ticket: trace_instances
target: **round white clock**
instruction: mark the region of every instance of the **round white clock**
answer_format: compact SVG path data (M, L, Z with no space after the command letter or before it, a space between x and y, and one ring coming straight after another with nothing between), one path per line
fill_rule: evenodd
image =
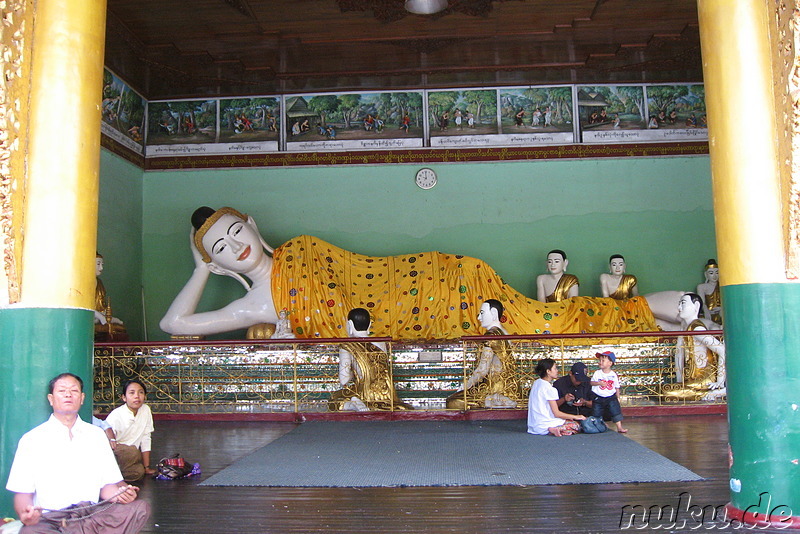
M427 168L423 168L418 170L415 177L415 181L418 186L423 189L430 189L436 185L437 181L437 176L434 170Z

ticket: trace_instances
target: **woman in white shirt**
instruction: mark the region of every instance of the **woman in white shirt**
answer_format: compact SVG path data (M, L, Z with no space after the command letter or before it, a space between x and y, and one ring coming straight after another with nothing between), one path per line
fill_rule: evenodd
M557 437L571 435L580 432L580 424L576 422L586 418L581 415L566 414L558 409L557 401L559 397L558 393L552 383L558 376L558 368L555 361L550 358L544 358L537 363L536 372L541 378L535 381L531 389L528 405L528 433L540 435L552 434Z
M138 379L132 379L125 382L122 389L122 400L126 403L111 412L105 420L114 429L115 439L110 441L125 482L133 482L143 479L145 475L154 475L157 471L150 467L151 435L154 429L151 409L145 404L146 396L146 388Z

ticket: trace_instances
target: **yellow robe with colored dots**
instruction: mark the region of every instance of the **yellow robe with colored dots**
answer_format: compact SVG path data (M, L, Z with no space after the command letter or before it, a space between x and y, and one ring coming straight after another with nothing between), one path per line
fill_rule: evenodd
M346 338L346 317L351 309L361 307L369 310L372 320L372 335L402 340L454 339L467 335L482 335L477 316L482 302L493 297L504 305L503 327L511 334L637 332L658 330L654 318L645 299L641 297L620 301L609 298L577 297L553 303L542 303L528 298L508 285L483 261L470 257L434 252L382 257L372 257L349 252L317 238L305 235L294 238L275 250L272 277L272 293L276 309L288 309L292 330L299 338Z

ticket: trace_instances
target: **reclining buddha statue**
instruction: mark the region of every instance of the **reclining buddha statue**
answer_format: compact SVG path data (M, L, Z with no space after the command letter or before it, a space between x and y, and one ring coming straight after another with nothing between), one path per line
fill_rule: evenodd
M467 335L479 335L483 333L475 318L482 302L490 298L499 300L505 308L503 328L510 334L636 332L657 330L654 314L659 315L656 307L648 305L648 297L636 297L624 300L580 296L554 302L540 302L529 298L508 285L487 263L475 258L438 252L429 252L382 257L371 257L344 250L315 237L301 234L273 250L262 237L253 219L228 206L217 210L203 206L193 213L190 245L195 263L192 275L173 301L159 324L164 331L176 336L199 336L233 331L264 323L278 323L278 310L287 310L292 333L299 338L326 338L347 337L345 318L350 309L366 308L372 316L374 335L401 340L455 339ZM196 311L211 272L234 277L246 288L245 295L216 310ZM676 303L682 292L663 292L675 294L655 301L673 323L676 319Z

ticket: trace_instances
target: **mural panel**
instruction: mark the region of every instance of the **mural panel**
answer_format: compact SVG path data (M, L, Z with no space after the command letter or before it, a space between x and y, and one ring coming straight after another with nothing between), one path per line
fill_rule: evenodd
M416 148L423 146L423 101L421 92L382 92L378 93L348 93L287 96L285 100L287 151L362 150Z
M569 144L575 142L573 112L573 95L571 86L540 86L542 87L506 88L499 90L501 126L501 133L497 138L497 142L506 146L525 145Z
M146 156L187 155L200 155L214 153L217 134L217 100L183 100L181 101L156 101L148 103L147 141Z
M499 132L497 113L497 103L498 95L496 89L481 89L479 90L462 90L428 91L427 98L430 143L430 147L460 147L496 145Z
M689 85L636 85L578 86L577 92L581 139L585 143L658 142L697 140L707 140L707 129L705 118L704 85L699 84Z
M220 119L218 141L225 145L221 149L221 153L241 152L245 153L258 152L276 152L279 148L280 126L280 97L274 96L224 99L219 100L219 115Z
M104 69L103 84L101 133L113 139L138 154L144 154L144 123L147 101L108 69Z

